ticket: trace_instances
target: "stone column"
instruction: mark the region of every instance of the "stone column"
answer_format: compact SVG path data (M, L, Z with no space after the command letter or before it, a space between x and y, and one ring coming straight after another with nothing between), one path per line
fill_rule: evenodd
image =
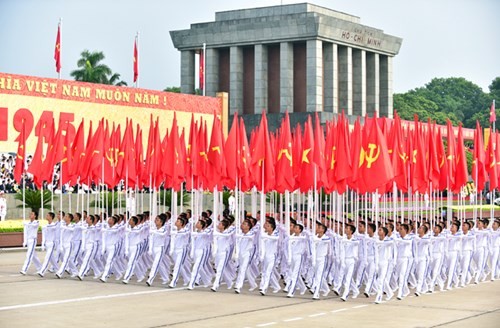
M352 67L352 48L345 46L338 46L338 53L339 65L338 69L339 77L339 111L344 110L347 115L353 115L353 90Z
M233 46L230 49L230 64L229 62L230 70L230 81L229 104L229 110L231 115L235 113L242 114L243 112L243 52L241 47Z
M181 93L190 94L195 94L195 52L191 50L182 50L181 53Z
M328 43L324 43L323 47L324 53L324 97L324 111L329 112L338 113L338 48L337 44Z
M394 117L393 116L393 96L392 91L392 57L384 55L381 55L379 61L380 59L380 116L386 116L390 118Z
M206 48L205 75L205 80L206 96L215 97L218 91L219 79L219 59L218 50L213 48Z
M284 113L288 110L289 112L293 112L293 48L293 44L289 42L284 42L280 44L280 112Z
M366 54L365 50L354 49L352 53L353 55L353 114L357 116L365 116L366 112Z
M368 52L366 55L366 64L367 68L366 79L366 86L367 90L366 93L366 97L367 109L368 113L372 113L375 111L379 112L380 110L379 95L380 97L380 76L379 57L379 53L374 53Z
M323 48L321 40L307 40L306 47L306 83L307 87L306 106L306 112L319 112L323 111Z
M255 94L254 111L255 114L261 114L263 110L268 110L268 60L267 47L261 44L257 44L254 48L255 56L254 54L255 66L255 75L254 90Z

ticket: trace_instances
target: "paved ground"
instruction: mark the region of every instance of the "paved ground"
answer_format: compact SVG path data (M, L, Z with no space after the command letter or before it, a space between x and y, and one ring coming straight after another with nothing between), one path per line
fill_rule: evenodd
M67 327L71 325L79 327L251 327L410 327L500 327L500 281L483 283L455 290L417 297L412 296L402 301L393 300L379 305L372 304L373 299L360 298L343 303L333 294L319 301L312 301L309 294L291 299L286 298L283 293L273 294L263 297L245 290L240 296L222 287L217 293L201 288L191 292L182 288L170 289L160 286L152 287L135 283L124 285L111 279L106 285L92 279L81 282L71 278L57 279L48 275L43 279L35 275L32 267L26 277L18 273L25 256L24 252L0 251L0 327Z

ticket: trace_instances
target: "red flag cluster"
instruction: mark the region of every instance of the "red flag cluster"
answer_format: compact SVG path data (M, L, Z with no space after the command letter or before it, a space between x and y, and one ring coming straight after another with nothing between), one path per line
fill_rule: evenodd
M196 121L192 116L189 131L179 130L175 114L169 130L160 128L158 119L151 117L147 143L143 145L141 127L128 120L122 134L122 128L101 120L94 131L91 124L86 139L83 120L74 136L68 133L67 124L61 121L56 132L54 123L47 126L49 133L40 133L33 159L28 171L33 174L35 183L39 185L45 180L51 182L54 165L61 162L61 183L97 183L114 187L123 179L129 187L161 186L178 190L184 182L187 189L221 190L225 186L245 191L255 187L259 190L270 191L318 190L322 188L327 192L344 193L348 187L358 192L389 192L396 185L399 190L424 193L430 190L451 190L458 193L468 180L466 158L461 125L456 136L450 121L447 126L447 139L445 148L440 129L433 123L422 123L415 117L414 129L403 128L399 116L390 121L384 118L366 118L363 126L358 118L351 131L347 117L342 113L336 120L326 122L324 130L318 118L309 117L303 128L299 125L292 129L288 115L285 115L278 130L274 134L268 131L267 119L264 113L259 127L252 131L248 142L243 120L235 115L228 137L224 140L220 119L215 114L210 135L205 120ZM500 135L492 133L486 151L483 145L480 125L475 132L474 163L471 175L480 191L489 179L491 189L499 185L497 166L500 161L500 146L495 149L492 145L500 141ZM20 140L18 155L21 172L23 168L21 162L25 155L25 140Z

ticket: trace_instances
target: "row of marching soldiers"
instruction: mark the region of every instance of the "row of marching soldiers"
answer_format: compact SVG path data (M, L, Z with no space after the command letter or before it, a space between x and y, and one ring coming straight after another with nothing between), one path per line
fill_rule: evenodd
M28 250L21 273L25 275L31 263L36 266L37 274L43 277L48 270L60 278L66 273L81 280L93 273L94 278L106 282L111 275L127 285L134 275L139 283L147 277L146 284L151 287L158 275L164 285L175 288L181 280L190 291L198 286L209 287L215 292L224 284L239 294L247 281L250 292L258 288L261 295L282 290L290 297L309 291L316 300L332 291L344 301L350 296L355 299L362 292L365 297L375 296L375 304L395 297L400 300L406 297L412 287L416 296L433 292L437 286L441 291L487 280L488 275L492 281L499 278L500 220L481 219L461 222L455 218L447 228L446 221L433 221L432 225L424 219L414 222L403 219L396 223L380 218L383 225L368 218L368 224L360 217L357 226L349 219L338 222L322 217L320 221L303 223L304 217L290 218L290 225L267 215L263 223L258 212L255 217L246 216L240 224L236 224L234 218L226 212L214 223L210 211L203 212L198 219L193 219L189 210L172 220L169 213L160 214L150 221L148 212L127 218L123 215L90 215L84 214L47 213L48 226L43 227L42 249L47 250L43 264L37 257L35 248L38 227L37 212L31 212L30 221L25 224L24 240Z

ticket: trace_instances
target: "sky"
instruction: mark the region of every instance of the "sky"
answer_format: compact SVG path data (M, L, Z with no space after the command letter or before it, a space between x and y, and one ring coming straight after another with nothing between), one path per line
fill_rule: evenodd
M304 1L188 0L181 1L141 0L0 0L0 72L56 78L55 63L53 59L58 20L62 16L62 79L71 79L69 73L76 68L76 63L84 49L95 51L103 51L106 57L104 63L131 85L133 78L133 44L136 31L140 32L139 61L140 68L139 85L143 88L161 90L167 87L180 85L180 52L173 47L169 31L189 28L192 23L215 21L215 12L238 9L297 3ZM360 17L362 24L384 30L384 33L404 38L400 53L394 58L393 77L394 92L400 93L423 86L435 77L464 77L487 91L488 86L495 77L500 76L500 0L312 0L311 3Z

